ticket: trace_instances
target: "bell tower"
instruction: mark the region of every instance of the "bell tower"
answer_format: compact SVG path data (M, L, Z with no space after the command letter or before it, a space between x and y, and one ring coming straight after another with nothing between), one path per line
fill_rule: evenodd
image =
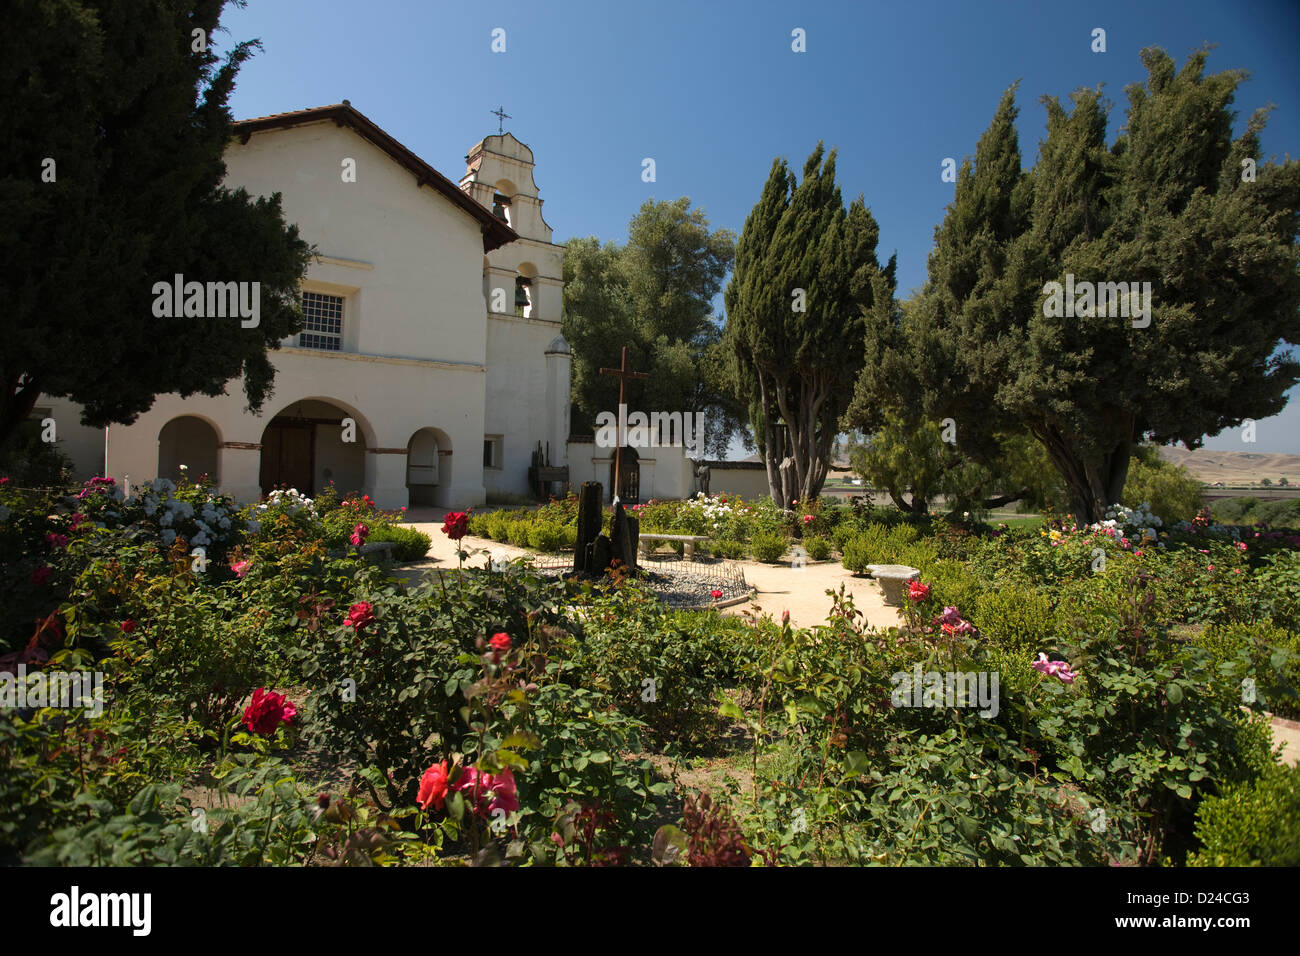
M459 188L504 220L521 238L487 254L485 263L484 292L490 312L559 323L561 317L562 247L552 244L553 232L542 217L542 204L534 178L534 157L530 148L508 131L487 136L473 146L466 157L466 171Z

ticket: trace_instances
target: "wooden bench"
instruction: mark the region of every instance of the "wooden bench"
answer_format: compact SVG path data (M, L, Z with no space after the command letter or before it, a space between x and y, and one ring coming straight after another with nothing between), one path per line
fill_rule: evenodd
M641 532L638 541L639 550L644 554L650 554L650 542L677 541L684 543L684 557L688 560L693 559L696 544L709 540L708 536L653 533Z

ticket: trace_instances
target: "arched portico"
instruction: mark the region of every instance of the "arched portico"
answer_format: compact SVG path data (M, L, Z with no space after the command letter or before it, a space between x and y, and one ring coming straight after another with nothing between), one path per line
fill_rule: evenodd
M220 481L218 451L220 444L220 436L215 426L204 418L194 415L181 415L170 420L159 430L157 476L177 482L183 475L194 481L207 474L215 483Z
M291 487L313 498L332 483L340 494L365 489L367 481L366 453L372 442L370 426L360 414L342 403L330 398L312 398L298 401L286 406L269 420L262 434L259 482L263 495L278 487Z

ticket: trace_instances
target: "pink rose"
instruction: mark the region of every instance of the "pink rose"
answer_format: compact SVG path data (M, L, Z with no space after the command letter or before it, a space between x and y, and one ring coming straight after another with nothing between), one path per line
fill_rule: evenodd
M231 570L238 578L242 579L246 574L251 564L251 560L241 560L230 565Z
M1071 670L1067 662L1053 661L1048 660L1045 654L1040 652L1037 661L1033 663L1032 667L1045 675L1055 676L1065 684L1072 684L1078 675Z
M516 786L511 769L507 768L499 775L483 773L474 768L467 768L454 789L467 794L473 811L481 816L490 816L498 808L510 813L519 809Z
M363 524L358 524L354 527L350 539L352 545L359 547L364 544L367 537L370 532L368 527Z
M34 570L31 574L30 579L32 584L39 587L44 585L52 574L52 568L48 566L43 566Z
M69 541L67 536L53 532L48 532L45 536L47 542L51 547L58 548L66 547Z

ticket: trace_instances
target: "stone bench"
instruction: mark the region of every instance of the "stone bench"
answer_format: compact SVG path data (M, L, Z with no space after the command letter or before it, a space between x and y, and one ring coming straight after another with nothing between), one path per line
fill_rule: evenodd
M644 554L650 554L650 542L679 541L684 543L684 557L688 560L693 559L696 544L709 540L708 536L653 533L641 532L638 541L639 550Z
M359 553L364 559L383 564L393 564L395 542L381 541L364 543L358 550L355 546L350 546L345 550L330 551L330 557L341 558L350 553Z

